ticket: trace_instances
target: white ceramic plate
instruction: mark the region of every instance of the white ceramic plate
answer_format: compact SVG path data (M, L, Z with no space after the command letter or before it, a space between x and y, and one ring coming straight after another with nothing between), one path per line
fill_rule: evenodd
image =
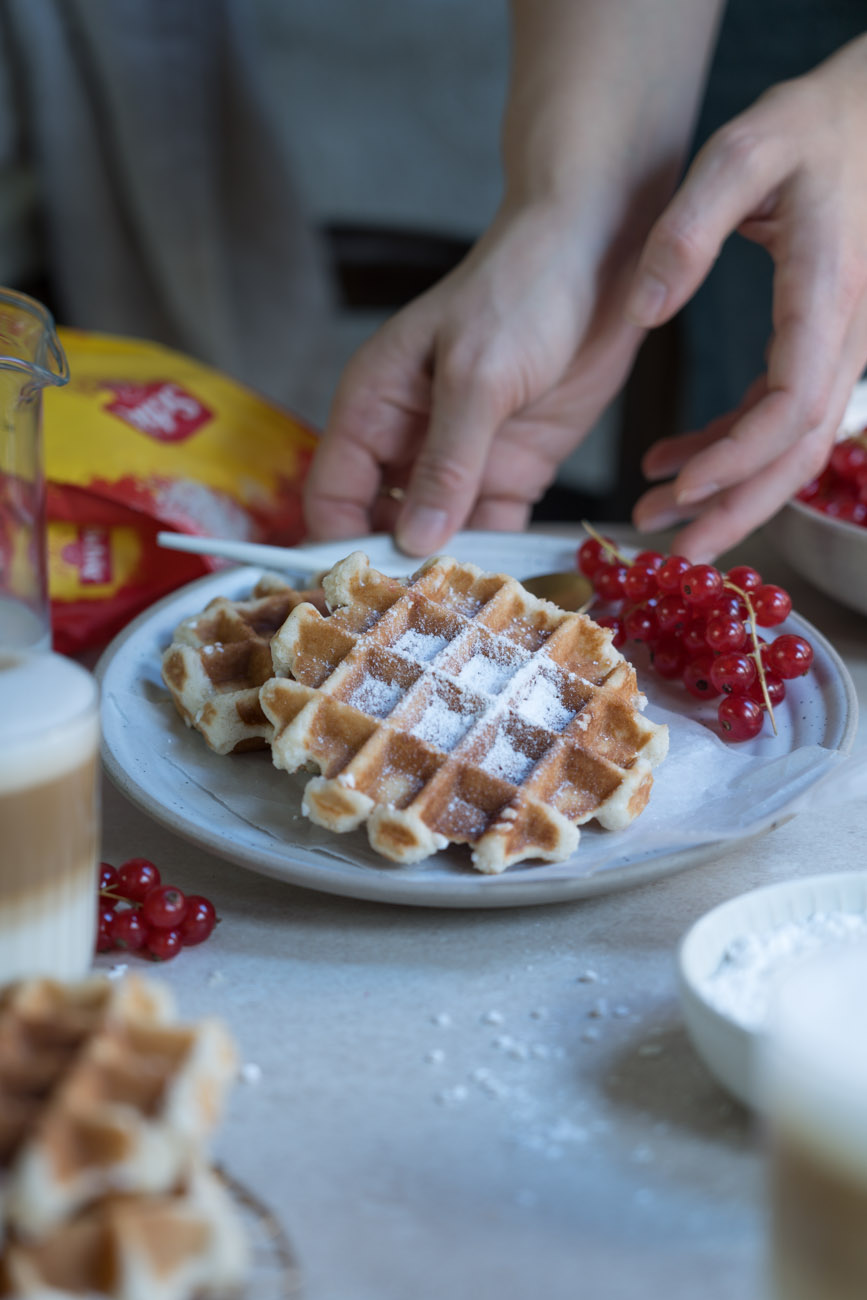
M484 907L538 904L599 894L661 877L718 855L723 845L766 831L791 816L798 799L828 775L853 742L858 708L852 682L839 656L816 630L794 616L785 627L804 633L815 647L815 663L810 675L791 684L788 698L778 711L780 735L764 734L745 745L726 745L695 719L702 709L680 686L642 672L641 682L649 698L648 716L671 726L670 755L658 769L649 808L626 831L613 833L585 826L577 855L562 864L518 864L497 877L480 875L469 866L467 851L453 847L414 867L395 867L372 852L363 829L341 837L318 829L299 814L304 775L290 777L274 768L267 752L220 758L180 720L160 679L160 656L180 620L199 611L214 595L246 596L261 570L227 569L182 588L141 615L106 650L97 668L103 691L104 760L111 778L131 800L175 832L235 863L300 885L348 896L427 906ZM447 548L455 557L520 578L573 567L576 539L542 534L462 533ZM312 550L311 569L319 569L354 549L364 549L375 566L399 571L411 567L384 535Z
M764 935L786 924L802 922L818 913L848 913L867 918L867 871L830 873L766 886L729 900L701 917L684 936L678 952L679 989L685 1021L695 1049L719 1082L744 1104L758 1109L760 1097L759 1052L762 1031L761 1003L749 1007L749 1015L737 1016L722 1008L710 982L730 944L743 937ZM776 978L784 977L799 959L781 962ZM765 996L770 996L770 983Z

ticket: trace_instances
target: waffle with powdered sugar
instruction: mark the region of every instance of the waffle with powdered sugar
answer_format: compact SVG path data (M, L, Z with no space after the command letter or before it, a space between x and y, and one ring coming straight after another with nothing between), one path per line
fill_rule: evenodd
M612 644L612 634L589 619L533 597L516 581L446 557L429 561L406 584L378 573L359 552L338 563L323 581L330 616L303 602L294 608L271 644L275 674L260 688L261 709L273 727L272 754L276 766L292 773L314 763L320 772L306 784L303 809L314 822L341 833L365 824L372 847L399 864L421 861L451 843L471 845L473 866L494 874L524 859L562 860L576 851L580 825L594 818L606 829L624 828L645 808L652 785L652 769L667 753L668 729L644 719L634 670Z

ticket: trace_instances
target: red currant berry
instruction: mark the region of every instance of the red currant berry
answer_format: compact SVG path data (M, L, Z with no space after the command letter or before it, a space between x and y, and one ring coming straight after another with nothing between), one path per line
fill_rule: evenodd
M761 574L750 566L743 565L734 567L727 573L726 580L741 591L750 592L757 590L762 584Z
M763 711L755 701L746 696L727 697L721 701L718 708L718 717L727 738L736 741L746 741L758 735L762 728L764 719Z
M115 947L132 951L137 951L144 946L149 934L149 929L142 918L139 908L130 908L115 913L110 924L109 931Z
M187 901L182 891L171 885L158 885L149 892L142 903L142 916L147 925L156 929L171 929L180 925L186 915Z
M148 891L160 884L160 873L156 866L147 859L139 857L126 860L118 870L116 889L123 897L136 902L142 902Z
M587 538L578 549L576 559L578 568L583 575L592 579L602 564L608 563L610 554L599 540L592 538Z
M701 609L708 622L716 617L727 618L738 618L742 621L747 615L746 608L739 596L729 591L724 591L722 595L706 607Z
M664 561L657 572L657 579L660 590L664 592L680 592L680 582L683 575L691 566L689 561L685 557L677 556L672 556Z
M196 945L206 940L212 932L218 920L214 906L206 897L193 895L187 898L188 910L180 927L183 946L190 946Z
M635 562L627 569L623 584L625 596L631 601L642 601L654 595L658 589L656 570L651 565Z
M687 661L687 655L681 643L669 636L655 646L652 653L652 663L655 670L663 679L670 680L680 677Z
M772 708L781 704L785 697L786 693L785 683L778 677L766 672L764 678ZM761 681L758 677L748 692L749 697L755 700L760 706L765 707L765 700Z
M114 866L106 862L101 862L99 869L99 890L113 888L116 883L118 878L118 874Z
M635 563L648 565L656 571L662 566L665 557L659 552L650 550L646 550L638 553L635 558Z
M654 639L658 634L658 627L655 612L644 607L637 607L629 611L626 615L623 622L624 628L627 638L642 642L648 642Z
M719 690L713 683L711 679L711 668L714 661L711 655L705 654L689 661L683 671L682 679L687 691L695 697L701 699L713 698L719 694Z
M620 649L625 643L627 639L622 620L615 616L608 615L599 617L596 621L600 626L610 628L613 632L612 644L614 648Z
M114 904L109 900L100 899L97 908L96 951L103 952L111 950L114 946L114 942L111 936L111 925L114 915Z
M595 589L600 598L606 601L616 601L622 599L624 592L623 586L627 570L623 564L604 564L597 570L593 580Z
M698 564L690 567L681 577L680 592L689 605L700 605L709 604L720 596L723 590L723 579L719 572L710 565Z
M743 695L749 690L756 678L757 672L754 661L745 655L732 653L721 656L714 661L711 667L711 679L716 688L724 694Z
M689 609L679 594L669 593L660 598L656 607L657 622L661 631L680 635L684 631L691 617Z
M757 625L764 627L776 626L785 621L792 609L791 597L781 587L773 585L762 585L753 593L751 597Z
M747 637L746 629L741 621L735 618L715 617L708 621L706 629L706 640L709 647L718 654L722 654L739 651L744 647Z
M183 945L182 935L179 928L158 928L149 932L146 945L146 954L156 961L165 961L174 958L180 951Z
M863 525L867 517L867 506L859 499L848 494L834 501L829 503L825 513L832 517L848 522Z
M836 444L831 454L830 465L837 475L845 481L855 481L858 471L867 467L867 449L855 439L846 439Z
M768 666L778 677L787 680L802 676L808 672L813 660L813 650L809 643L802 637L790 633L779 637L768 646L766 651Z
M706 638L706 621L702 618L696 618L691 621L683 631L681 639L687 654L692 657L705 655L708 648Z

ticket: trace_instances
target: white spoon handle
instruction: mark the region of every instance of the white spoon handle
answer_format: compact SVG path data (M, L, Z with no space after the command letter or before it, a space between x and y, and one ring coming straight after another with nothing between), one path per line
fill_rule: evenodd
M364 542L332 542L295 548L273 546L230 539L210 538L170 532L159 532L156 541L161 547L190 553L221 557L241 563L311 575L329 568L354 550L363 548ZM405 576L419 563L397 554L395 558L376 566L389 576Z

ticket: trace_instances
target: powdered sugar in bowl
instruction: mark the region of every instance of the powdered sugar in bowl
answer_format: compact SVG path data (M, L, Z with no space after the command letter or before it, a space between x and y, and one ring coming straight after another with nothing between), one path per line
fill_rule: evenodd
M679 989L686 1026L696 1051L720 1083L747 1106L757 1106L757 1048L763 1034L775 984L806 959L851 943L867 948L867 870L808 877L760 888L723 903L698 920L682 939L678 956Z

